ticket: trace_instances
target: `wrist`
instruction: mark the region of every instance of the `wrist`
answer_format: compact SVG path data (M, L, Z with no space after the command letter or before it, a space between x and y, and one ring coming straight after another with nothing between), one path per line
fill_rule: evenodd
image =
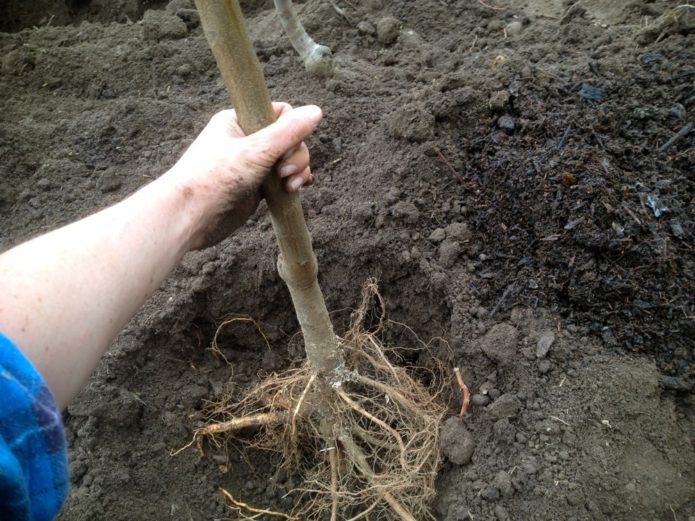
M147 186L149 204L154 204L160 217L163 221L162 229L169 238L169 242L179 250L181 255L191 250L199 248L203 237L208 212L205 197L200 194L201 190L193 185L191 181L176 175L176 171L172 169Z

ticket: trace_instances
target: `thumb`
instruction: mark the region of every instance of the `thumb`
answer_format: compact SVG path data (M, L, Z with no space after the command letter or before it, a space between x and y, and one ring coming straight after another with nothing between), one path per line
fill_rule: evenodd
M269 168L271 167L290 150L297 146L311 134L322 118L322 111L318 106L308 105L290 110L280 115L276 122L254 133L247 137L251 150L255 151L255 162Z

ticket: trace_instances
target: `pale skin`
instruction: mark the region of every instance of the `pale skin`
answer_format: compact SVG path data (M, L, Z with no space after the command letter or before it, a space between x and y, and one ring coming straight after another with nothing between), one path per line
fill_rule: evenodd
M275 103L274 107L279 119L276 123L248 137L239 129L234 111L224 111L216 115L172 169L119 203L81 220L15 247L0 256L0 330L15 342L43 376L61 408L65 408L87 381L104 353L124 326L167 277L186 252L211 245L226 237L247 220L260 201L260 184L275 166L284 179L287 192L295 191L313 182L305 140L323 117L318 107L310 106L293 109L287 104Z

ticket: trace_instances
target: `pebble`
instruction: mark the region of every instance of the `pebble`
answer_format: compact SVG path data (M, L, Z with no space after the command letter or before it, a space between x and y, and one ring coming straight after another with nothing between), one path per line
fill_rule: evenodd
M509 115L505 114L500 117L497 122L498 127L506 132L510 133L515 130L515 122L513 118Z
M471 398L471 402L473 405L480 406L485 406L489 404L490 403L490 399L488 396L480 394L474 394Z
M493 417L500 419L514 417L518 414L522 407L520 400L510 393L502 395L493 402L487 409Z
M523 30L523 26L521 22L519 21L513 21L506 25L506 32L508 36L515 36L519 35L522 31Z
M430 234L429 239L430 241L438 243L442 241L446 238L446 233L444 229L442 228L437 228Z
M392 17L384 17L377 22L376 30L377 32L377 38L380 43L387 45L394 43L398 37L400 29L400 22L396 19Z
M538 359L542 359L546 357L549 351L555 340L555 335L552 331L548 331L543 333L538 341L536 351L536 356Z

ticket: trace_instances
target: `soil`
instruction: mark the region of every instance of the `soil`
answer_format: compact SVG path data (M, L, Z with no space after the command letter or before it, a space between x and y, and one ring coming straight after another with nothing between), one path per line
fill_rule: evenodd
M319 261L320 279L339 332L358 303L362 281L377 276L393 322L383 341L416 349L403 352L407 362L426 364L435 356L461 368L474 396L468 414L457 417L460 399L451 373L450 416L442 428L443 461L433 511L439 520L695 520L695 255L695 132L687 131L695 111L693 10L664 0L623 2L536 0L521 2L426 0L416 2L338 1L343 17L326 0L309 0L298 6L309 32L333 49L338 61L335 77L325 80L308 77L281 31L270 2L244 2L255 44L274 97L294 104L319 103L326 119L310 143L317 184L302 196ZM64 415L70 450L72 489L59 520L186 520L237 519L218 490L222 486L252 505L288 511L296 498L294 477L274 471L275 456L259 453L234 442L201 455L192 447L172 456L205 420L206 405L230 394L239 396L263 374L296 365L304 355L287 292L274 269L276 249L267 213L262 207L245 227L215 248L190 254L117 339L91 381ZM0 5L0 176L1 250L118 201L170 167L214 112L229 102L190 2L11 0ZM226 328L218 342L231 367L208 349L218 323L232 314L248 315L260 322L271 347L246 323Z

